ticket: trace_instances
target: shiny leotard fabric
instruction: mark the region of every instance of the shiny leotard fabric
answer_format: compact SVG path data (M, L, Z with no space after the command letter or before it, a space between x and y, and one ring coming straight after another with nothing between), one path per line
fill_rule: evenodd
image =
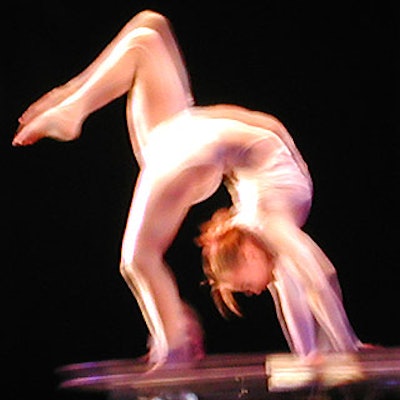
M274 272L274 281L268 286L274 299L279 319L286 338L291 349L300 354L305 355L317 350L322 351L355 351L362 345L350 325L343 306L341 292L335 269L321 249L301 228L308 216L312 200L312 183L308 172L297 163L292 153L283 141L277 140L278 145L265 157L259 156L262 162L249 168L237 168L232 171L231 188L232 196L237 214L235 218L237 224L243 226L252 231L275 248L278 258ZM252 143L252 147L261 147L261 141Z
M252 230L274 247L279 256L270 290L276 302L278 315L291 348L302 355L322 347L339 351L355 349L359 344L348 322L343 307L334 268L318 246L301 229L309 211L312 195L312 183L305 163L284 126L274 117L235 106L225 105L195 108L185 64L167 18L147 9L132 18L93 62L80 74L64 85L50 92L31 105L19 119L20 124L13 145L30 145L45 137L66 141L76 139L87 116L121 95L127 94L127 122L133 151L140 167L121 247L121 273L140 306L151 336L150 360L163 363L174 350L190 347L193 341L190 336L195 318L186 312L174 279L164 257L190 207L212 195L222 182L228 182L236 215L235 222Z
M275 248L279 256L274 273L274 279L269 288L274 299L279 319L290 347L295 352L304 355L317 350L330 351L354 351L361 345L349 324L343 305L335 269L319 247L301 228L308 215L312 199L312 181L303 164L299 165L294 156L295 147L289 148L278 134L255 123L251 124L253 116L260 118L260 114L243 109L238 109L246 118L232 119L231 106L219 106L217 114L213 108L192 108L159 125L152 133L146 147L142 151L146 166L146 180L152 188L150 192L162 191L165 182L173 182L176 188L179 177L192 170L197 171L211 164L212 172L197 175L185 203L186 208L211 196L225 178L232 196L233 208L236 212L235 223L253 231ZM264 115L265 121L272 117ZM151 215L148 210L144 215Z

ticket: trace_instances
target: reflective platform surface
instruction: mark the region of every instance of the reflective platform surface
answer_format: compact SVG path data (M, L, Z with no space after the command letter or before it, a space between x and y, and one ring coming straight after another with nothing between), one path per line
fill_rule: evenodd
M363 399L367 400L380 399L400 399L400 348L388 348L377 350L370 350L359 353L328 354L312 365L289 353L265 354L260 353L218 354L209 355L195 364L172 364L151 371L144 361L137 359L110 360L68 365L60 368L56 371L59 381L60 394L66 399L88 399L101 398L113 400L217 400L306 399L324 400L335 399Z

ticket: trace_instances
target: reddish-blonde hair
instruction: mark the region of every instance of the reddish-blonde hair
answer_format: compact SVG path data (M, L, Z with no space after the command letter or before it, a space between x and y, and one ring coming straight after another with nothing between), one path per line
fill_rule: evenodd
M242 245L245 240L252 240L257 246L265 251L267 257L272 263L275 257L273 252L266 243L259 238L256 234L245 228L232 223L233 214L229 208L223 208L216 211L210 220L204 223L200 227L200 234L196 240L197 245L202 247L203 268L206 278L206 282L211 286L211 295L216 306L219 311L224 317L228 317L230 312L239 316L243 316L232 291L221 285L221 277L224 272L231 271L235 268L237 258Z

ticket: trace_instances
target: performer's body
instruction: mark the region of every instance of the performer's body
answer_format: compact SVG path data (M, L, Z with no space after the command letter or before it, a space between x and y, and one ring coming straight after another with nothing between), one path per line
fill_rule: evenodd
M306 356L322 351L356 351L363 346L354 333L345 312L335 269L321 249L301 228L307 219L312 199L312 182L306 165L284 126L273 116L230 105L199 107L194 105L186 69L168 22L163 16L151 11L144 11L135 16L87 69L69 82L39 99L19 118L20 126L13 142L15 146L32 144L45 137L65 141L79 138L83 121L88 115L120 96L128 93L127 116L130 137L135 156L141 169L135 189L122 243L121 272L137 300L149 329L151 340L149 355L151 362L162 363L168 360L188 360L202 356L202 330L193 311L181 300L176 283L163 257L174 239L190 207L210 197L221 184L226 184L232 196L232 207L228 210L218 210L210 222L203 225L198 242L203 248L204 270L218 308L223 312L227 309L240 314L233 297L234 292L260 293L268 288L275 299L278 316L290 348L296 353Z

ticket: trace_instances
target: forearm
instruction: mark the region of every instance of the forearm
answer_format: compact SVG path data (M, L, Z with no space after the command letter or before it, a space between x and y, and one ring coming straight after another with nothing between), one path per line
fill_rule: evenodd
M280 322L283 332L291 350L296 353L305 356L317 350L317 346L315 324L314 320L306 299L299 286L286 271L282 269L275 270L275 280L270 286L270 291L273 297L279 322Z
M319 327L323 330L334 351L356 351L361 345L361 343L355 334L349 321L341 299L327 283L327 286L318 290L311 290L308 294L310 308L314 315Z
M323 287L316 288L313 282L306 282L302 276L296 276L283 268L276 272L276 281L273 286L276 292L274 299L277 306L277 311L282 327L293 350L298 353L304 355L317 351L331 350L338 351L353 351L358 349L361 343L357 338L347 318L339 293L332 288L328 280Z

